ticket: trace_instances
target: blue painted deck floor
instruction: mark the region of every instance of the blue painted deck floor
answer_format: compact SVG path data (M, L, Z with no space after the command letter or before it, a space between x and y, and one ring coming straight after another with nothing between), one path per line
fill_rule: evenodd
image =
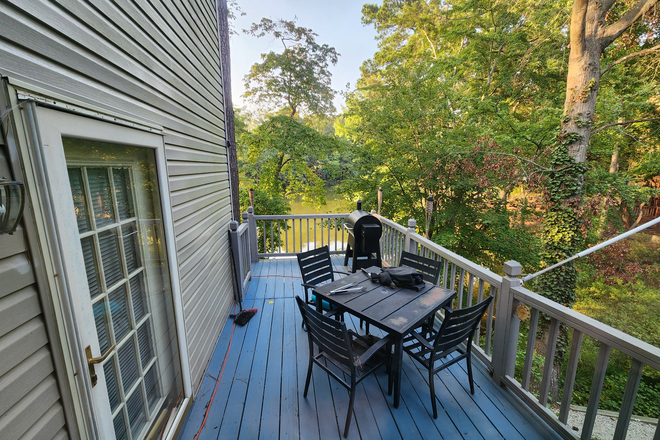
M182 440L205 439L341 439L348 405L348 392L319 368L314 369L308 398L303 398L308 356L307 334L301 329L301 318L294 299L295 295L304 296L297 259L265 259L253 266L253 275L243 308L258 308L258 312L245 327L235 326L230 318L227 322L187 420L178 437ZM439 404L439 417L433 420L427 378L405 354L400 407L394 410L391 397L387 395L387 378L384 367L358 386L353 417L348 439L527 439L559 438L540 419L517 404L516 398L493 382L479 362L475 359L475 394L471 396L464 361L436 374L436 393ZM359 323L346 314L346 323L355 328ZM338 266L342 262L335 256Z

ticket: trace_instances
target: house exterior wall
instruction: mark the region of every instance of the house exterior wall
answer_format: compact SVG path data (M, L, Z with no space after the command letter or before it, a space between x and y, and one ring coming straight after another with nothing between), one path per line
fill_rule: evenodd
M215 0L117 2L68 0L10 0L0 3L0 74L17 88L48 99L54 96L122 118L162 127L166 149L167 169L174 227L177 256L180 286L192 386L197 390L233 301L233 286L227 229L232 216L226 148L222 82ZM3 381L12 368L32 356L48 357L48 340L39 316L42 312L35 296L29 258L21 230L12 236L0 235L0 397L0 438L6 439L3 428L7 415L25 399L36 397L43 407L43 413L56 417L57 384L50 379L48 363L36 362L40 368L33 373L41 382L38 397L26 388L19 392ZM31 353L19 354L2 340L18 331L28 331L35 341ZM16 402L3 398L10 391ZM35 410L31 409L21 417L32 417ZM3 319L3 313L9 313L13 319ZM21 313L7 311L9 306Z
M69 438L65 424L65 418L47 332L34 273L30 259L24 232L22 226L12 235L4 234L0 236L0 307L0 439L10 440L35 437L65 439ZM0 136L0 176L11 178L4 142Z

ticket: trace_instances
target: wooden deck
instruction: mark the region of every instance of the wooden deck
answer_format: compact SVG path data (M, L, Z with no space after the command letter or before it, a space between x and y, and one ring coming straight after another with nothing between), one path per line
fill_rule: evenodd
M306 399L302 397L308 357L307 335L301 328L301 318L294 299L295 295L303 295L296 258L268 259L253 265L253 275L243 308L258 308L258 312L245 327L234 326L232 319L228 320L197 396L178 438L183 440L202 439L341 439L348 403L348 392L319 368L315 368L309 393ZM394 410L391 396L387 396L387 376L383 368L359 385L349 439L519 439L524 440L560 438L532 413L520 409L515 397L494 383L479 362L475 359L475 395L470 394L464 361L436 374L436 392L439 403L439 419L433 420L426 374L422 373L405 354L400 407ZM358 322L347 315L347 324L357 328ZM338 265L343 262L335 257Z

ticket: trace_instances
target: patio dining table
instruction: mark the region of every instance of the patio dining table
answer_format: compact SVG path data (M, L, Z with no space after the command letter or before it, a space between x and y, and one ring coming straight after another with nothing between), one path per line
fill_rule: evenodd
M454 291L427 283L418 290L406 288L395 288L372 282L370 276L360 271L325 285L319 286L313 289L316 299L317 310L321 310L322 300L341 308L345 311L384 331L392 336L395 342L395 349L393 361L394 389L393 405L397 409L399 405L403 355L403 337L412 330L420 326L439 309L449 304L455 295ZM348 285L348 289L365 288L359 291L354 290L344 293L333 293L333 291ZM380 268L369 268L367 272L380 271Z

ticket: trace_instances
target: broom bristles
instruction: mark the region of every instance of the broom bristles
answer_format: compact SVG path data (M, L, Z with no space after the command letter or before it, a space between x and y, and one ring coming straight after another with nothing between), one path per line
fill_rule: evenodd
M251 309L247 309L242 311L238 314L234 316L234 322L239 325L243 326L248 323L251 318L257 313L258 309L257 308L253 308Z

